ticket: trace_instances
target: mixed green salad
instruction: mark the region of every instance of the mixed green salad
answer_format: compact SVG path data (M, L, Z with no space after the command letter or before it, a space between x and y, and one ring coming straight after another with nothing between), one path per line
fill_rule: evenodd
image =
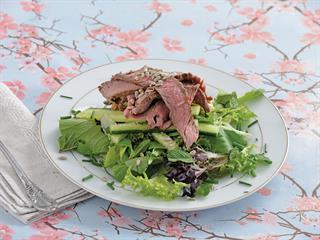
M208 195L220 178L238 173L256 177L256 167L273 163L264 153L256 153L255 145L248 142L254 142L254 137L248 133L248 129L257 122L256 115L245 105L249 102L257 100L263 93L259 90L253 90L240 97L234 92L230 93L220 92L210 104L211 112L206 112L198 105L191 105L193 117L199 131L199 138L190 148L186 148L182 138L173 126L163 130L158 128L150 129L145 121L140 119L126 118L122 111L116 111L106 108L91 108L81 111L73 110L70 116L61 117L59 121L60 136L58 141L60 151L75 151L87 157L84 161L105 169L124 187L129 187L144 195L157 197L166 200L170 200L183 196L191 197ZM113 182L107 182L105 186L114 189ZM250 186L250 183L240 181L239 182Z

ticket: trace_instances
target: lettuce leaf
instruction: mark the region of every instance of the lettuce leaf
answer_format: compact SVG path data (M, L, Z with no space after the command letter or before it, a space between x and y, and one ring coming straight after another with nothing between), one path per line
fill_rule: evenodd
M240 104L244 104L248 102L253 101L261 97L262 95L263 97L263 90L259 89L255 89L246 93L242 96L238 98L238 103Z
M181 196L183 187L188 186L185 183L177 182L172 183L167 180L165 176L161 175L162 176L156 176L150 179L144 174L144 177L138 176L133 176L130 169L128 169L124 178L122 181L122 186L128 186L146 196L152 196L160 198L166 200L172 200L177 197Z
M95 121L90 119L76 119L72 118L70 119L60 119L59 123L59 127L61 136L59 138L59 147L60 151L68 151L73 149L84 155L96 155L108 152L109 139L106 135L102 133L100 126L96 125Z

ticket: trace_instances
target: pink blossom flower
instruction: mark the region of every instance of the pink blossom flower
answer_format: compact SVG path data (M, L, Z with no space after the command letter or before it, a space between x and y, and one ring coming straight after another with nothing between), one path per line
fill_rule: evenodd
M147 57L148 56L148 52L146 48L139 46L135 47L131 47L135 52L136 53L130 52L128 52L123 55L117 57L116 60L119 61L124 61L130 59L142 59Z
M180 238L182 235L182 229L178 226L170 226L166 227L166 233L170 236L177 237L175 238Z
M133 223L132 220L124 216L120 216L122 217L117 217L110 221L110 224L112 224L116 226L122 226L129 225Z
M240 39L245 40L250 40L256 42L269 42L273 41L273 39L271 33L267 32L263 32L259 31L261 29L257 29L255 26L251 25L249 26L244 26L240 28L240 31L243 33L240 35Z
M52 95L54 93L50 92L44 92L38 96L36 100L36 102L38 105L42 105L41 106L46 104Z
M151 227L156 228L162 224L162 221L164 217L164 214L158 211L144 211L143 214L143 219L144 217L143 223L147 226Z
M112 36L117 32L120 30L116 27L109 25L104 25L104 26L90 30L89 35L90 37L95 38L98 36L102 35L107 36Z
M307 105L310 101L305 93L299 93L289 92L287 96L284 100L285 102L285 106L290 107L293 111L304 112L306 109L306 103Z
M157 12L162 13L171 11L171 6L168 4L164 3L160 3L156 0L153 0L150 6L149 5L149 9L154 11Z
M166 37L164 38L163 39L163 45L166 50L170 52L180 52L185 50L181 45L181 41L175 39L171 39L171 38Z
M247 53L243 55L244 58L251 59L255 59L256 58L256 54L252 53Z
M131 30L127 32L120 32L116 33L116 37L119 39L118 42L120 45L129 46L136 46L137 44L144 43L148 41L151 35L151 34L147 32L143 32L135 30Z
M275 214L269 213L265 213L262 217L262 222L267 224L275 226L278 225L278 221L277 223L278 219L277 216L273 215Z
M6 38L9 30L13 30L17 29L17 25L14 22L12 17L7 14L3 13L0 12L0 40Z
M19 38L17 43L18 45L17 53L18 51L19 53L17 55L18 57L22 57L24 53L25 54L29 54L30 49L31 51L32 44L31 40L27 38L21 38L23 37Z
M65 238L69 233L65 231L61 230L53 230L49 232L46 232L43 236L42 234L38 234L30 236L27 240L58 240L65 239Z
M5 67L7 66L0 64L0 65L0 73L7 68Z
M207 61L203 58L198 58L200 59L189 59L188 62L201 65L207 65L206 62Z
M309 197L305 196L303 197L297 197L293 199L294 209L302 211L307 210L312 210L319 211L320 209L320 199L319 199L315 197Z
M23 100L25 96L26 87L25 86L21 81L7 81L3 82L20 100Z
M194 22L190 19L186 19L182 21L181 20L181 25L186 26L191 26L193 23Z
M248 214L246 217L247 220L251 220L259 222L261 221L261 218L259 214L258 214L256 209L250 207L248 208L244 211L244 212Z
M52 91L53 91L59 88L60 85L58 84L56 80L64 81L70 78L75 76L76 74L70 71L71 70L65 67L61 66L57 68L57 70L51 67L45 68L46 74L42 77L41 82L44 86L48 88Z
M23 1L20 3L24 11L29 12L33 12L38 15L40 15L44 7L44 5L42 4L40 4L34 1L29 2L27 1Z
M240 225L245 225L248 224L244 221L235 220L237 221L234 221Z
M286 174L290 172L292 170L292 166L288 163L288 160L286 160L282 166L280 170L281 172Z
M12 234L14 233L13 230L9 227L5 225L1 224L0 225L0 238L3 240L12 240Z
M49 48L41 46L37 46L35 50L32 54L32 55L34 59L35 62L36 60L40 62L41 61L46 60L50 60L51 58L50 56L53 52Z
M277 62L277 65L276 70L280 72L289 72L291 71L301 73L305 73L306 70L304 69L306 68L305 64L297 60L284 60L280 62Z
M264 187L257 191L257 193L258 193L262 196L269 196L271 194L272 190L266 187Z
M252 83L257 84L261 83L263 79L260 75L256 74L251 74L247 76L247 80Z
M245 74L242 70L238 69L235 69L233 75L237 78L241 80L247 80L247 74Z
M38 36L38 32L37 28L31 25L25 24L21 24L20 26L20 30L28 35L32 37L36 37Z
M311 235L310 240L320 240L320 236L312 236Z
M223 35L219 33L217 33L213 35L214 39L222 42L229 45L236 44L237 44L243 41L242 39L236 38L238 37L234 34L230 35Z
M205 9L210 12L216 11L216 7L212 5L207 5L203 7L205 8Z

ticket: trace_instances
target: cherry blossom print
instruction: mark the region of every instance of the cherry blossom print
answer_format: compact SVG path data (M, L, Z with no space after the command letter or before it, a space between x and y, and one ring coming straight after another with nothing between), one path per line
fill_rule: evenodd
M163 39L163 46L167 51L172 52L181 52L186 50L180 45L182 44L180 40L173 39L166 37L164 38Z
M5 38L9 35L8 34L9 31L17 29L17 25L14 22L13 18L8 15L8 14L0 12L0 40Z
M252 53L247 53L243 55L244 58L251 59L256 59L256 54Z
M147 32L143 32L134 30L131 30L127 32L120 32L116 33L116 37L118 38L118 44L126 46L134 46L147 42L150 38L151 34Z
M105 37L112 36L116 33L119 32L119 29L116 27L109 25L103 25L103 26L90 30L89 35L94 38L99 37L101 36L105 38Z
M25 85L20 81L16 80L17 81L6 81L2 82L20 99L21 100L23 100L25 96L26 90L27 89Z
M46 104L52 95L54 93L50 92L45 92L41 93L36 99L36 102L37 104L42 106Z
M306 71L306 64L300 61L296 60L284 60L276 63L275 71L284 72L288 72L293 71L291 72L305 73Z
M278 217L275 215L271 213L267 212L268 213L264 213L262 217L262 223L268 224L273 226L277 226L278 224Z
M311 210L319 211L320 209L320 199L315 197L309 197L305 196L303 197L297 197L292 200L293 206L294 204L293 209L302 211Z
M272 190L270 188L264 187L257 191L257 193L258 193L262 196L269 196L271 194Z
M289 92L287 96L283 105L288 108L292 111L295 110L299 112L303 112L306 111L306 103L307 105L310 101L305 93L297 93Z
M287 159L282 166L280 171L283 173L287 174L291 171L292 171L293 168L289 163Z
M186 19L181 21L181 25L184 26L188 27L192 25L193 25L193 21L190 19Z
M36 234L31 236L26 240L57 240L64 239L69 233L64 231L58 230L54 230L53 228L53 230L44 234Z
M208 5L204 6L205 9L210 12L213 12L217 10L215 6L211 5Z
M254 26L250 25L252 26L244 26L240 28L240 31L243 33L240 35L240 39L243 40L250 40L256 42L272 42L273 40L271 33L267 32L264 32L260 31L258 27Z
M170 226L166 227L166 234L167 232L168 236L172 236L178 238L178 239L181 238L182 234L182 229L178 226Z
M0 73L6 69L6 66L1 64L0 65Z
M207 65L206 60L204 58L200 58L198 59L189 59L188 62L201 65Z
M8 226L1 224L0 225L0 238L3 240L12 240L12 236L14 233L14 231Z
M159 1L155 0L153 0L150 6L149 7L150 10L161 13L168 12L170 12L172 10L170 5L166 3L160 3Z
M37 15L39 16L43 10L44 9L44 5L42 4L40 4L34 1L21 1L20 3L22 7L23 10L29 12L33 12Z
M142 59L147 57L148 55L148 50L146 48L139 46L138 47L134 47L132 48L134 52L131 51L124 54L115 58L117 59L115 60L119 61L123 61L131 59Z

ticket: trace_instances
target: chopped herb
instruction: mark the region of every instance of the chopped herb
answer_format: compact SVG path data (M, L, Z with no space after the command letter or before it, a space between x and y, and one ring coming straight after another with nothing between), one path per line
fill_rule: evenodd
M67 160L67 157L63 156L58 157L59 160Z
M114 181L110 181L112 182L108 182L105 184L113 190L115 190L114 183Z
M254 121L248 125L248 129L249 128L255 124L258 123L258 120L256 120Z
M60 117L60 119L70 119L72 117L70 116L64 116Z
M78 110L73 110L72 108L71 113L72 115L76 115L82 111Z
M267 144L264 144L264 153L265 153L269 152L267 150Z
M239 183L247 186L251 186L253 185L244 181L239 181Z
M88 159L83 159L82 162L92 162L92 160Z
M68 99L72 99L72 97L64 95L60 95L60 97Z
M94 177L92 176L94 175L90 174L87 176L82 178L82 182L86 181Z

